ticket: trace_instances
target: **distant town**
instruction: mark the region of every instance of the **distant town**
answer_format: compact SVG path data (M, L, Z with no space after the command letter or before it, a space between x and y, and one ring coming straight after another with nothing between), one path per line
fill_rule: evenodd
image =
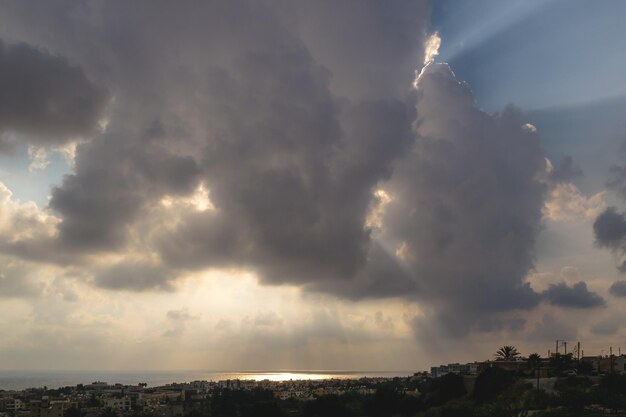
M135 385L110 384L105 382L97 382L55 389L41 388L33 388L17 391L8 391L0 390L0 417L108 417L137 414L167 417L180 417L188 415L195 415L197 411L202 411L208 399L224 397L234 392L262 393L261 397L270 398L280 401L308 401L327 396L340 396L351 394L366 396L375 394L377 386L385 383L399 380L405 382L407 387L402 393L416 397L420 392L415 388L408 388L411 381L417 381L427 377L425 373L405 378L365 377L357 379L340 378L317 380L262 381L250 380L198 381L182 383L174 383L156 387L148 387L143 383Z
M535 353L524 356L513 346L501 346L490 360L479 362L446 364L431 367L430 372L420 372L404 377L372 377L274 381L270 380L245 380L197 381L150 387L145 383L129 385L96 381L92 383L57 388L35 387L23 390L0 390L0 417L229 417L298 416L311 417L370 416L374 417L411 416L503 417L532 415L541 416L577 416L626 415L626 355L614 355L610 349L609 355L583 356L579 344L573 353L560 352L558 341L555 350L545 358Z

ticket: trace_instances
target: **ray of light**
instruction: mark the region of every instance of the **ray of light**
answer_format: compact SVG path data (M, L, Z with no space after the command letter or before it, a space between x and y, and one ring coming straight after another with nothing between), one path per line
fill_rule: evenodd
M563 0L510 0L512 1L499 2L495 3L491 13L482 15L481 18L475 20L473 24L449 39L444 39L443 44L440 50L440 60L446 62L450 62L460 55L478 47L490 39L496 36L524 18L538 12L552 3ZM471 2L465 3L465 8L459 8L459 14L463 14L465 9L468 8Z

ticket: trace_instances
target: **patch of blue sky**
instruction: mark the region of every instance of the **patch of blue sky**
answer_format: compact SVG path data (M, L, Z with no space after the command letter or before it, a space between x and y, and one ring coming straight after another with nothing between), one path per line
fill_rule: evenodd
M49 163L44 169L31 169L30 167L32 160L28 154L26 146L19 146L10 153L0 153L0 182L4 183L13 193L13 198L22 202L29 201L34 201L40 207L46 207L51 189L55 185L61 184L64 175L70 172L71 169L66 160L60 153L48 151L47 159Z
M433 0L434 11L431 29L440 31L442 39L439 60L449 62L459 78L467 81L474 91L478 105L490 111L497 111L510 102L525 109L533 109L584 103L626 94L626 49L623 44L626 37L626 0L604 0L600 1L578 0Z
M557 160L564 155L570 155L584 171L584 176L578 180L579 185L583 191L590 193L604 188L608 175L608 167L617 164L621 165L626 151L626 97L617 97L582 104L528 112L527 119L538 128L544 138L544 147L549 158Z
M619 163L624 154L619 152L626 142L626 0L432 0L433 16L431 30L439 31L442 41L438 61L448 61L460 80L467 81L474 93L478 106L488 111L499 111L511 103L527 111L527 120L536 125L543 137L547 156L554 161L570 154L586 174L576 181L583 191L589 193L603 189L608 175L608 166Z

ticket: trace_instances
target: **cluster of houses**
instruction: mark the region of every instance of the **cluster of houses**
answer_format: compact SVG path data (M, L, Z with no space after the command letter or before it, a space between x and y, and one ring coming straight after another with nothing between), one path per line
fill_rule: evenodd
M355 379L300 380L280 381L228 380L216 382L210 381L197 381L189 383L171 384L159 387L148 387L144 384L134 385L109 384L100 382L55 390L29 389L21 391L0 391L0 417L100 417L106 408L114 414L120 415L140 410L159 417L181 417L195 407L199 407L208 398L225 389L236 390L249 390L262 389L271 391L275 398L282 400L309 400L328 395L342 395L349 392L365 395L375 393L377 384L389 381L392 378L363 378ZM417 391L406 390L408 395L419 395Z
M345 378L318 380L298 380L278 381L264 380L260 381L250 380L231 380L221 381L216 384L218 388L224 388L246 390L251 390L259 388L273 392L275 398L282 400L294 399L299 400L308 400L327 395L342 395L348 392L356 393L364 395L375 393L375 385L390 380L390 378L366 378L352 379Z
M182 416L182 408L174 406L179 402L184 401L186 395L194 396L194 391L171 386L147 389L144 384L135 386L117 384L111 385L99 381L88 385L79 385L68 389L54 390L50 393L40 389L29 389L21 391L0 391L0 417L67 417L70 409L80 410L81 415L97 417L103 409L110 409L119 412L123 412L140 409L156 412L163 417L171 417Z
M615 372L621 374L626 373L626 355L621 355L617 356L613 355L607 356L584 356L581 358L581 362L589 363L592 367L594 373L599 374L603 374L611 372Z
M529 370L530 366L527 358L519 358L515 360L497 360L462 364L458 363L453 363L431 367L430 376L434 378L440 377L450 373L455 374L474 376L478 374L484 369L490 367L496 367L511 371ZM588 364L592 374L598 375L613 372L621 374L626 373L626 355L614 355L600 356L583 356L578 360L574 358L573 365L574 369L578 362ZM544 372L549 366L550 358L544 358L540 360L540 367ZM547 374L542 371L542 375Z
M378 384L390 381L393 378L363 378L355 379L299 380L282 381L228 380L216 382L210 381L197 381L189 383L171 384L158 387L148 387L144 384L132 385L110 384L99 382L54 390L30 389L19 391L8 391L0 390L0 417L99 417L105 409L119 415L140 410L159 417L181 417L208 398L225 389L238 390L264 389L272 392L275 398L282 400L299 400L304 401L328 395L343 395L347 393L366 395L374 394ZM449 374L475 376L488 367L497 367L508 370L528 372L533 366L525 357L512 360L499 360L465 363L453 363L432 367L429 375L423 372L404 379L408 382L426 378L437 378ZM611 372L626 373L626 355L611 355L607 356L585 356L572 360L573 368L581 368L580 364L586 364L587 373L602 374ZM533 364L537 376L549 376L542 373L550 368L551 360L543 358ZM405 395L419 395L418 391L407 387Z

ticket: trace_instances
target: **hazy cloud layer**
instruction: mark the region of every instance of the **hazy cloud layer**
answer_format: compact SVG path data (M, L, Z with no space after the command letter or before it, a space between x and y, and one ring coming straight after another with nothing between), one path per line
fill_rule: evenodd
M599 336L614 336L621 326L621 321L617 320L605 320L594 324L591 328L591 332Z
M105 269L99 272L95 275L95 284L100 287L115 290L125 289L136 291L152 290L156 289L165 290L172 290L170 281L175 277L172 272L160 266L142 262L121 262Z

